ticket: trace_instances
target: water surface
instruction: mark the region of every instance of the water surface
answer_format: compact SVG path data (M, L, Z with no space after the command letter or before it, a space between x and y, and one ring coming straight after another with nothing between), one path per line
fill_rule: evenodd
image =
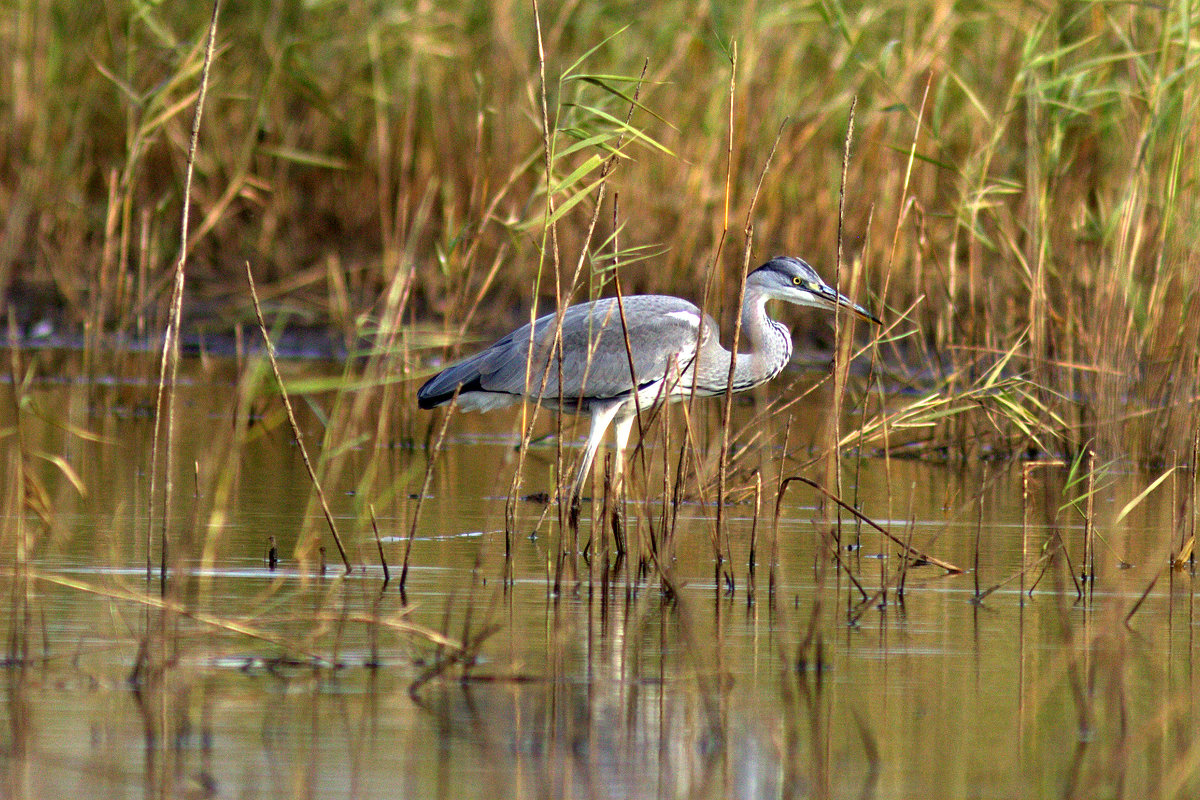
M398 422L386 442L352 438L327 473L330 503L356 569L344 575L294 442L272 399L260 402L245 435L236 434L235 387L199 374L180 392L175 493L167 526L174 561L164 597L160 576L162 499L148 524L151 421L144 386L35 385L20 416L8 405L3 545L6 664L0 714L0 773L5 797L737 797L1189 797L1198 792L1192 571L1166 567L1187 526L1191 475L1166 482L1120 522L1116 514L1153 478L1113 467L1096 497L1096 581L1081 600L1064 559L1040 560L1063 543L1076 575L1082 568L1084 519L1064 503L1067 470L1013 463L952 466L875 458L844 462L843 495L910 545L965 568L959 575L926 564L908 567L902 600L895 591L904 549L844 514L835 563L818 493L793 482L773 523L778 472L824 480L821 468L805 462L808 410L800 406L785 458L782 419L771 421L734 482L752 486L751 467L763 475L761 513L751 500L727 507L727 561L714 561L714 506L695 495L680 505L672 541L655 545L674 592L669 597L650 559L650 531L661 537L662 493L645 489L625 508L630 555L618 563L587 508L578 539L560 537L556 507L520 501L514 531L505 533L507 494L514 469L513 414L453 419L418 516L403 599L397 579L425 473L425 417ZM553 436L531 448L521 491L548 490L559 452ZM330 399L316 394L301 411L308 444L318 456ZM677 453L655 428L648 447L652 486L661 485L661 452ZM366 505L373 505L391 580L387 587ZM372 465L390 477L365 492L360 478ZM265 560L272 536L281 561L273 571ZM580 436L569 433L562 451L575 456ZM752 531L757 551L753 584L748 564ZM45 455L60 455L78 481Z

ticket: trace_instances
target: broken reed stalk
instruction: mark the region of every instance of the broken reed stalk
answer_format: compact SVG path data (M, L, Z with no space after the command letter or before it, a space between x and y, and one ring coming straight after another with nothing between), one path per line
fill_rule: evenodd
M801 476L793 476L784 480L783 485L795 479L813 488L864 523L870 526L896 544L906 548L919 560L934 565L952 574L959 574L965 571L950 562L938 558L908 545L897 537L814 481Z
M1027 564L1028 557L1029 516L1031 512L1030 491L1030 477L1035 468L1064 467L1066 463L1058 458L1028 462L1023 467L1023 518L1022 565ZM1078 599L1082 598L1083 592L1073 567L1067 545L1052 518L1048 523L1051 530L1051 539L1057 539L1057 549L1061 549L1067 564L1067 570L1075 585ZM1030 597L1045 574L1044 568L1027 588ZM1047 541L1042 548L1052 547L1052 541ZM1025 595L1024 580L1022 580L1022 596ZM1042 559L1047 565L1054 563L1047 559Z
M155 417L152 441L146 551L146 581L150 582L152 573L152 538L159 446L162 430L164 395L166 399L166 434L163 489L164 493L161 541L160 593L165 593L168 561L168 525L174 486L172 471L175 427L175 393L180 355L179 342L189 236L190 195L202 116L207 93L214 51L220 0L214 0L208 31L186 162L180 225L180 250L176 268L167 328L164 336L155 406Z
M269 361L280 392L292 432L313 485L317 494L327 523L344 565L348 574L353 567L343 544L320 481L313 466L305 445L303 434L297 422L289 396L279 370L274 346L267 330L250 264L246 260L245 269L254 309Z
M890 579L883 578L875 594L854 606L848 598L848 622L855 625L869 607L875 606L882 607L886 606L889 588L895 584L897 601L902 605L907 572L915 552L912 548L912 539L915 529L915 515L914 506L915 482L910 493L909 520L906 532L900 568ZM1014 575L987 589L981 591L979 583L980 563L980 535L982 528L982 507L983 489L979 494L979 519L976 526L974 568L975 592L971 599L972 603L978 605L988 596L1002 586L1014 579ZM986 471L982 482L986 485Z
M1020 577L1023 587L1024 581L1024 576L1032 570L1045 565L1055 555L1056 551L1052 550L1045 553L1033 564L1027 566L1023 566L1015 573L976 594L975 602L980 603L994 592ZM1023 589L1021 592L1021 601L1023 605L1024 600Z
M1084 598L1084 589L1075 571L1074 565L1071 559L1066 541L1057 527L1052 527L1050 539L1043 547L1052 547L1054 552L1061 552L1068 572L1073 582L1076 592L1076 601ZM1029 588L1030 596L1045 574L1044 568ZM1053 560L1046 560L1047 565L1053 565Z

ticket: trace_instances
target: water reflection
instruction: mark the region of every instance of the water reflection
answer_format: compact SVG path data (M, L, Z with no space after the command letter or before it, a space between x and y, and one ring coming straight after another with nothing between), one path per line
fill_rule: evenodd
M1065 472L1043 469L1032 491L1022 484L1022 465L960 470L913 462L865 461L854 474L858 506L914 545L969 570L956 576L931 566L910 566L898 598L901 547L845 517L838 564L831 560L813 493L790 488L777 528L766 513L757 522L756 594L748 594L752 503L730 508L727 570L734 590L714 573L711 505L682 504L673 539L658 552L676 590L668 599L646 563L645 541L664 513L659 498L626 509L631 552L622 566L563 546L553 510L522 504L519 536L503 534L510 440L465 418L437 471L415 532L405 606L393 575L410 534L412 500L400 492L376 509L381 544L394 578L385 592L371 525L356 525L360 497L345 491L332 495L359 568L347 576L306 556L302 543L314 515L296 450L276 429L243 444L234 458L208 422L182 437L199 511L184 509L171 524L191 527L199 546L181 559L165 597L145 578L146 540L141 482L148 422L103 419L104 436L83 444L53 424L28 430L45 452L67 452L88 491L81 495L52 464L37 473L55 513L44 521L13 500L16 480L9 469L3 532L4 692L0 708L0 794L6 797L98 796L197 797L629 797L1194 796L1197 790L1194 594L1190 570L1169 570L1180 490L1151 497L1117 525L1110 523L1146 482L1117 478L1102 498L1094 590L1078 601L1066 556L1078 571L1084 532L1080 518L1061 512ZM220 392L188 396L197 420L222 419ZM395 452L395 472L421 476L421 452ZM548 486L554 457L534 459L527 486ZM274 535L280 546L280 568L268 569L265 544ZM238 480L226 484L215 465L238 461ZM46 401L77 408L68 388ZM210 495L225 485L225 505Z

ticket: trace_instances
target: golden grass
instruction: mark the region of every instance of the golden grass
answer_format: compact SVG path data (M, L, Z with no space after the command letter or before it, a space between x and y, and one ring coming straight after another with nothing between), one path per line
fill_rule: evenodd
M498 330L519 320L532 299L595 294L614 255L615 227L592 234L594 197L608 154L620 157L603 182L621 202L620 231L627 255L658 246L663 252L626 272L626 290L681 293L707 283L730 222L747 216L771 141L781 138L753 215L756 256L797 251L832 274L842 226L845 250L889 319L911 308L894 334L920 332L879 356L954 377L944 391L971 384L970 373L1013 351L1011 372L1033 382L1056 417L1039 420L1069 453L1093 442L1102 455L1165 461L1187 447L1195 429L1200 321L1194 295L1197 165L1194 8L1089 4L971 10L936 2L875 4L859 10L803 1L752 8L667 3L656 10L656 25L624 24L605 3L546 10L542 25L548 130L543 130L536 27L524 2L385 11L334 2L295 12L253 8L226 9L193 193L198 220L189 233L189 283L198 296L223 302L231 319L251 317L238 271L248 255L260 275L348 334L399 275L411 272L408 303L387 313ZM0 206L8 209L0 282L11 293L40 286L62 305L63 322L93 336L158 330L168 308L188 125L202 53L205 7L105 6L103 24L89 26L26 0L0 38L14 65L0 89L10 125L0 156ZM537 283L539 252L589 265L573 294L566 272ZM858 117L842 218L837 178L851 101ZM721 256L713 306L733 306L737 260ZM979 436L981 423L967 418L945 428L947 442ZM552 240L539 240L547 218L556 222ZM641 86L630 123L623 122L636 86Z

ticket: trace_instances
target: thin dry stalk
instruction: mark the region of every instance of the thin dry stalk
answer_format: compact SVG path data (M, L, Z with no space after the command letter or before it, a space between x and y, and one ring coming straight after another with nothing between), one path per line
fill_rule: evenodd
M1034 464L1026 463L1022 468L1022 532L1020 582L1020 598L1022 607L1025 601L1025 582L1026 566L1028 562L1028 549L1030 522L1030 474Z
M14 510L13 582L11 588L11 603L8 614L9 626L6 659L7 664L25 666L29 657L29 642L30 618L33 599L33 588L30 579L30 540L25 511L31 493L29 484L33 477L26 469L26 436L22 419L22 395L28 383L22 369L15 317L11 305L7 317L7 334L9 349L9 363L16 442L16 448L6 450L10 460L8 473L12 476L11 490L5 506Z
M738 57L737 43L733 41L730 52L730 71L727 134L725 144L726 168L724 183L724 206L721 221L721 230L715 247L711 264L705 283L700 305L703 312L708 310L714 281L720 273L718 267L728 233L733 176L733 160L735 125L734 121ZM694 416L699 370L693 369L690 388L684 415L688 436L685 446L690 446L694 452L698 452L689 422ZM718 571L723 557L720 545L721 507L725 498L718 496L716 522L712 535L714 557ZM692 363L698 363L701 349L701 339L697 337ZM703 502L703 482L698 475L698 489ZM735 359L737 349L735 345L733 351ZM744 276L741 282L744 288Z
M375 510L373 504L368 505L372 528L384 577L383 583L381 587L381 592L385 590L390 580L390 573L389 568L378 528Z
M973 567L974 589L974 601L978 603L983 599L980 590L980 555L981 535L983 523L983 506L984 490L981 486L977 501L977 519L974 538L974 560ZM986 483L986 468L983 483Z
M975 600L979 604L994 592L1006 585L1019 578L1023 587L1025 575L1032 570L1045 565L1057 552L1052 550L1045 553L1033 564L1024 566L1015 573L982 591L977 593ZM1021 602L1024 603L1024 594L1022 588L1021 593Z
M167 611L214 629L225 631L273 645L292 653L298 653L312 660L314 664L328 665L328 660L323 656L299 644L256 627L245 621L223 617L197 611L175 600L155 597L149 594L112 587L104 587L63 575L38 572L32 575L37 581L69 589L113 601L119 601L162 612ZM135 664L135 673L144 667L145 654ZM419 628L415 625L410 628L415 631ZM145 638L139 646L145 647Z
M1096 458L1094 449L1089 449L1087 456L1087 469L1088 475L1086 509L1084 524L1084 549L1082 561L1083 573L1082 579L1088 587L1089 598L1095 583L1094 544L1095 516L1095 475Z
M860 595L860 600L867 600L870 596L858 580L849 565L842 559L840 550L824 530L819 530L818 535L838 569L844 571L849 581L858 591ZM801 476L790 476L782 481L780 493L777 497L775 508L775 521L776 527L781 514L782 505L786 489L791 482L798 481L819 489L819 485ZM827 497L841 503L837 498L825 491ZM818 552L817 556L822 564L827 560Z
M1173 564L1176 568L1181 568L1189 563L1194 564L1195 556L1195 547L1198 517L1200 517L1200 510L1197 506L1197 487L1200 476L1200 427L1193 434L1191 457L1192 470L1186 497L1189 511L1186 522L1180 525L1180 534L1181 540L1179 548L1172 560Z
M785 128L790 120L786 119L781 124L761 171L754 191L749 202L744 229L744 243L737 301L735 307L738 311L730 350L730 358L721 419L721 444L719 454L717 484L717 503L715 519L717 541L724 544L723 550L718 550L718 558L731 559L731 549L723 521L723 511L726 498L726 487L732 418L732 406L733 384L739 352L743 321L741 311L744 302L746 282L749 272L754 230L753 217L762 188ZM731 82L731 109L734 88Z
M904 178L902 183L891 247L889 251L884 274L884 283L879 295L880 307L885 309L902 226L910 208L909 188L920 134L933 76L931 69L927 76L906 160ZM881 447L884 464L884 475L889 519L894 518L892 504L893 495L892 478L891 427L886 423L887 398L883 380L874 380L881 418L886 420L880 429ZM906 538L905 553L899 569L900 575L897 587L897 600L903 604L905 584L910 554L908 550L915 525L910 524ZM880 354L879 342L881 337L877 335L871 338L871 360L870 373L873 380L878 371ZM909 505L909 518L913 513L914 492L910 492ZM861 454L865 445L861 435L856 450ZM863 403L863 416L864 422L868 405ZM865 425L860 422L860 432L865 434Z
M620 275L620 256L619 235L621 227L619 219L620 196L614 191L612 207L612 233L613 248L612 271L614 290L620 317L630 377L631 386L636 387L640 385L637 377L624 307ZM580 276L589 245L592 240L607 187L609 174L617 162L617 156L624 141L625 131L623 128L617 138L615 151L602 165L594 209L580 250L580 254L572 281L571 292L574 292ZM633 395L636 422L639 436L635 454L640 457L643 475L648 478L644 445L645 428L639 396L636 390ZM625 120L626 128L631 123L633 114L639 100L643 81L649 64L647 59L643 65ZM623 509L626 492L625 482L623 479L617 487L620 496L616 507ZM581 387L585 386L591 366L590 352ZM623 475L633 473L622 464L617 466ZM577 509L572 509L577 516Z
M606 525L610 511L610 505L615 505L616 500L613 496L612 476L613 462L613 453L605 453L604 462L601 513L597 520L593 514L593 530L597 530L597 523L599 523L599 559L605 572L608 568L610 555L610 546L609 531ZM589 548L595 537L594 533L588 544ZM592 570L589 569L589 581L590 583ZM613 535L616 539L617 530L613 530Z
M947 561L940 559L920 550L911 547L868 517L814 481L801 476L794 476L785 479L784 484L793 480L797 480L815 489L827 498L860 520L888 538L894 543L906 548L910 552L920 561L929 563L942 569L951 574L958 574L964 572L964 570Z
M827 485L833 485L837 496L842 497L842 478L840 466L841 418L840 410L844 401L849 367L848 351L849 343L843 344L843 312L839 305L834 310L834 359L830 370L833 376L832 409L828 416L832 446L828 451L825 467ZM838 205L837 242L834 277L834 290L841 291L842 284L846 185L854 127L857 95L851 100L844 143ZM842 539L841 532L842 516L839 510L833 531L835 544L840 550Z
M903 556L899 569L899 579L897 583L897 601L903 606L906 581L909 567L912 561L912 539L915 532L916 523L915 516L915 504L916 484L914 481L910 486L906 532Z
M761 510L762 484L761 473L756 469L753 474L755 482L754 501L754 510L751 525L749 540L747 583L747 603L753 605L755 596L755 582L757 551L757 533L759 518Z
M425 474L420 493L418 494L406 542L399 584L400 591L403 599L405 591L411 551L419 521L422 504L431 484L434 465L437 455L441 452L450 421L457 406L458 389L456 389L448 410L444 416L432 449L427 458ZM506 544L505 575L510 577L509 572L511 565L511 553Z
M546 191L545 214L546 223L543 227L538 252L538 265L529 317L530 329L526 363L525 386L532 386L535 333L534 323L537 318L537 300L540 290L548 242L553 241L552 253L555 273L556 308L560 315L555 327L550 357L542 376L539 396L545 391L555 352L559 353L561 365L561 314L563 310L559 272L559 252L557 242L557 225L554 215L554 193L551 189L553 172L553 152L547 94L545 55L539 4L534 0L532 4L538 56L538 99L540 103L542 135L542 150L547 187ZM535 402L531 410L528 398L522 398L520 426L522 436L517 465L506 506L506 542L510 539L515 530L516 504L528 446L540 406ZM561 441L561 420L560 416L556 456L557 472L560 479L562 470ZM511 544L506 544L506 552L511 552ZM560 507L560 528L562 523Z
M320 481L313 466L305 445L303 434L297 422L290 398L278 367L274 346L266 327L250 263L246 261L245 266L246 274L253 304L260 331L266 348L268 357L287 415L294 439L299 449L311 481L317 494L327 523L347 573L351 571L353 567L343 544Z
M214 51L220 0L214 0L208 31L186 163L180 229L180 250L176 267L170 314L163 345L155 407L155 418L152 442L147 537L146 581L150 581L152 573L152 532L160 440L165 396L166 400L166 438L164 460L160 592L165 593L168 562L168 531L174 486L173 472L175 424L175 392L180 356L180 343L179 339L189 243L189 219L192 182L200 128Z
M777 583L777 569L779 568L778 513L773 518L771 533L768 573L768 596L773 609ZM792 419L791 415L788 415L786 424L782 450L785 459L789 448ZM781 468L776 474L776 492L777 498L782 495L784 484L784 474Z
M673 524L678 508L678 497L672 494L672 485L670 464L671 442L670 430L671 426L671 415L669 410L665 410L663 422L660 426L660 451L662 455L662 473L659 535L656 539L652 537L650 543L653 548L667 548L673 537Z

